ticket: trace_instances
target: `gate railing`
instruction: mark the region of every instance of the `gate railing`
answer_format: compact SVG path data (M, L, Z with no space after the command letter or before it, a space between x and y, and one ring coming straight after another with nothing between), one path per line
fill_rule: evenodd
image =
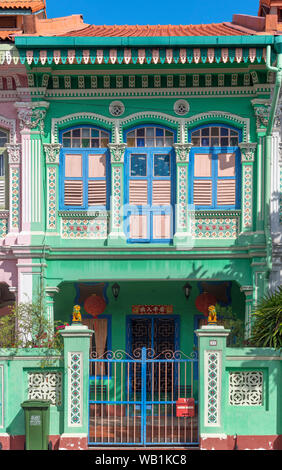
M132 355L123 351L107 352L98 358L94 352L90 358L89 421L89 445L194 445L198 444L198 391L194 371L198 363L197 357L193 354L189 357L179 351L173 352L169 350L156 355L151 349L144 348L136 350ZM195 416L181 418L176 416L176 403L179 398L191 398L195 399Z

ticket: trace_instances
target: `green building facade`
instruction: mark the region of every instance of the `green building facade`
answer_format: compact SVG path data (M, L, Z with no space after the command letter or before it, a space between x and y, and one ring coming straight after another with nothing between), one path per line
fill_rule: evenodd
M71 323L74 305L80 305L83 325L91 329L77 334L90 339L93 360L116 357L117 351L132 359L136 351L145 348L157 357L178 351L187 358L197 357L199 340L208 341L200 328L206 325L207 315L199 305L207 293L211 302L229 308L245 324L245 340L250 336L252 308L267 289L272 268L269 208L270 192L271 133L280 88L281 42L278 36L236 36L120 38L70 37L17 37L10 53L11 63L25 66L28 86L21 86L14 106L18 114L19 140L8 146L9 159L19 150L21 158L12 167L21 171L21 179L14 178L14 192L21 195L21 202L14 205L14 244L4 243L5 236L10 236L6 212L2 217L4 250L16 273L18 300L34 299L43 292L49 321ZM123 406L131 407L121 391L111 384L124 383L121 374L129 374L134 391L141 392L133 378L129 363L127 371L121 367L113 380L114 363L95 362L99 372L90 368L89 396L85 391L83 401L92 400L97 404L96 386L99 390L99 405L119 402L121 419L133 416L128 412L123 414ZM199 369L189 361L189 378L183 369L177 375L182 392L198 401L205 368L219 358L209 354ZM208 332L210 345L219 343L225 359L235 371L238 360L243 368L243 358L226 358L225 344L227 333L219 328L219 333ZM229 425L208 420L202 423L202 442L210 437L210 426L215 427L217 439L221 439ZM76 352L72 330L65 329L64 337L73 352L65 351L65 364L82 359ZM75 434L76 424L71 418L63 435L67 442ZM71 380L65 383L65 403L71 404ZM87 352L87 346L79 336L77 348ZM104 438L91 435L91 443L104 443ZM153 396L151 405L154 414L160 401ZM79 439L88 439L84 422ZM279 435L279 431L272 429L265 434ZM200 438L193 435L190 443L198 443ZM160 376L164 373L159 362ZM65 422L69 419L65 408Z

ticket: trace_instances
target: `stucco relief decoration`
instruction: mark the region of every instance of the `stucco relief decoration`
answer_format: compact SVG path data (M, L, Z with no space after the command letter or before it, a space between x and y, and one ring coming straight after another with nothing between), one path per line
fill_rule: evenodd
M124 155L126 147L126 144L109 144L108 146L110 150L111 156L111 163L123 163L124 161Z
M31 107L26 107L19 109L18 116L18 117L20 121L20 129L22 130L24 129L33 130L39 127L39 130L42 135L44 134L44 122L46 114L46 109L38 109Z
M255 160L255 153L257 145L256 143L240 143L239 146L241 150L241 161L244 162L254 162Z
M6 144L6 146L8 154L9 164L18 164L20 163L21 153L21 144Z
M174 105L174 112L178 115L185 115L189 112L190 108L189 103L185 100L177 100Z
M189 153L192 147L192 144L190 143L182 144L174 144L174 147L176 155L176 163L189 163Z
M109 109L109 111L112 116L117 117L121 116L124 112L125 111L125 107L123 103L120 101L114 101L110 104Z
M44 148L46 156L46 163L49 164L59 164L59 157L61 146L61 144L57 143L53 144L44 144Z
M260 130L258 129L266 128L268 124L269 119L269 115L271 107L269 106L257 106L259 107L255 107L255 112L257 129Z

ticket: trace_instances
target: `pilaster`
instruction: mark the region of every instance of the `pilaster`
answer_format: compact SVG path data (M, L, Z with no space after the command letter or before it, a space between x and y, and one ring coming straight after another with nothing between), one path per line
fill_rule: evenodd
M241 286L240 291L244 293L245 295L245 339L249 338L251 333L252 317L251 317L253 305L253 286Z
M47 192L46 215L46 223L47 231L57 231L57 213L58 209L57 205L58 197L58 186L59 176L58 172L61 144L57 143L50 144L48 143L43 144L45 152L46 160L46 172Z
M43 232L43 212L44 204L42 178L42 172L43 163L41 153L41 138L44 133L44 121L49 104L46 102L18 102L14 104L18 111L18 116L20 124L22 152L21 192L22 200L22 224L20 238L20 243L25 244L30 242L31 231Z
M187 246L191 241L191 226L188 211L188 176L189 154L192 147L192 143L176 143L174 146L176 158L176 204L175 208L176 212L175 217L175 226L174 245L183 245Z
M241 195L242 205L241 232L253 232L254 208L254 169L255 155L257 144L255 143L244 143L239 144L241 151L242 180L242 191Z
M89 355L90 341L93 331L84 326L79 323L70 325L60 332L64 340L64 361L66 373L64 376L64 401L65 405L64 410L64 432L61 436L60 443L60 449L74 450L83 449L87 449L88 443L88 417L89 395Z
M224 398L226 395L226 385L223 379L223 374L225 369L226 343L230 330L225 330L223 326L220 326L216 325L206 325L195 332L199 339L199 403L200 407L199 416L199 431L200 447L203 449L209 446L209 440L212 440L214 447L222 445L221 441L225 438L224 433L224 420L226 403Z
M21 144L6 144L8 154L9 174L9 232L5 240L6 244L10 245L14 244L20 230L21 222L21 212L20 203L21 185L20 187L21 170L20 166L21 162Z
M124 213L123 214L124 206L124 156L126 148L126 144L122 143L114 143L108 145L111 156L111 184L112 190L110 208L110 232L108 238L108 245L117 245L124 244L126 240L123 227Z

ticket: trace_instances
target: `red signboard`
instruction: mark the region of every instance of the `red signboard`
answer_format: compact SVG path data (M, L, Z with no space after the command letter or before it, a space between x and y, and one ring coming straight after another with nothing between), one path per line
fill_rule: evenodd
M195 402L194 398L179 398L176 403L176 416L179 417L194 417L195 413Z

